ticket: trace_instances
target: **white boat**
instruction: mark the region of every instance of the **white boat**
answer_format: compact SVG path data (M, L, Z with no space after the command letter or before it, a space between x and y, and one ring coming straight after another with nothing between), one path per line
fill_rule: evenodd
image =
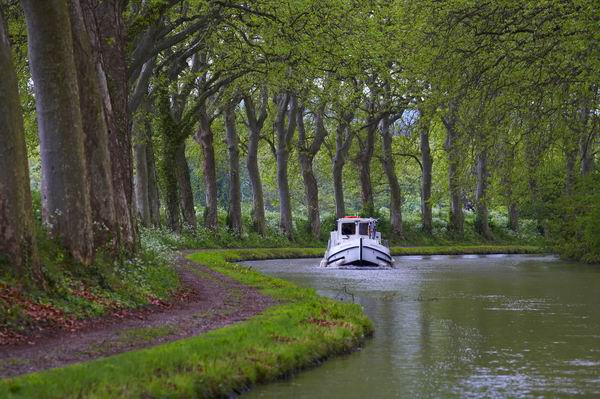
M381 237L381 233L376 231L376 224L377 220L373 218L364 218L349 216L337 220L337 229L331 232L326 252L320 266L325 267L356 266L379 267L391 267L393 263L393 259L390 254L390 249L382 243Z

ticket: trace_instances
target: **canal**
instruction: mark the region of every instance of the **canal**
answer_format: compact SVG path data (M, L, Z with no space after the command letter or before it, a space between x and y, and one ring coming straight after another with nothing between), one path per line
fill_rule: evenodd
M319 398L514 397L600 397L600 267L569 263L550 256L497 255L473 256L398 257L394 270L347 270L318 268L319 259L276 260L244 262L264 273L292 281L300 286L316 288L320 294L341 300L359 303L374 323L375 334L360 351L325 362L322 366L302 372L290 379L254 388L244 398Z

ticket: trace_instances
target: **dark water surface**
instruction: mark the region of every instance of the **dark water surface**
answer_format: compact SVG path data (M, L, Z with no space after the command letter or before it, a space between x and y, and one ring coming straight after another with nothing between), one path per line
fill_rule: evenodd
M324 365L301 373L289 380L258 387L244 396L248 398L331 398L504 397L600 397L600 267L562 262L553 257L510 255L397 257L396 268L389 270L342 270L317 268L319 259L280 260L244 262L268 274L290 280L301 286L316 288L321 294L348 301L353 299L362 306L375 325L375 335L360 352L327 361Z

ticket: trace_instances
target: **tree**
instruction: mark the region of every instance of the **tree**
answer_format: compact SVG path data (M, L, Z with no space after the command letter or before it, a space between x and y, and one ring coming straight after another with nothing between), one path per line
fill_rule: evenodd
M98 77L94 63L90 39L84 23L79 1L69 0L69 6L74 55L77 72L77 80L79 92L79 104L82 118L84 137L84 149L88 178L94 242L94 249L100 249L105 248L114 253L117 249L117 243L119 236L116 230L116 218L113 187L111 177L111 163L108 142L108 134L102 102Z
M354 136L351 127L351 123L354 116L353 112L345 113L342 110L342 115L338 115L338 124L336 129L335 144L335 153L332 162L332 166L333 184L335 201L336 217L341 218L346 215L344 197L343 168L346 162L349 150Z
M382 139L382 157L380 158L387 178L390 191L390 206L392 233L397 239L404 239L402 219L402 198L400 186L396 173L392 144L392 124L402 116L402 111L392 116L385 114L380 123L380 128Z
M226 140L229 164L229 198L228 221L228 226L236 235L241 236L243 227L242 222L241 198L240 175L239 146L239 139L236 126L236 108L238 104L238 99L233 99L226 103L224 109L224 113L226 136Z
M458 105L457 100L452 100L448 106L448 110L442 118L443 123L446 129L446 139L444 144L444 148L448 155L448 179L450 199L449 229L455 233L462 234L464 230L464 223L463 204L460 180L460 170L461 146L459 132L457 124L458 122Z
M138 239L135 217L133 197L133 172L131 118L129 110L129 86L127 60L127 31L123 20L126 8L126 0L108 0L100 2L93 0L80 0L86 27L90 37L96 70L99 75L100 88L108 132L108 141L111 164L111 174L114 197L115 211L119 216L116 220L120 248L131 253L137 251Z
M311 228L311 233L314 238L319 239L321 230L319 206L318 187L317 181L313 169L313 161L325 140L327 133L324 122L325 112L325 103L321 101L314 115L314 135L311 142L308 140L304 123L304 107L300 104L297 116L298 140L298 154L304 185L306 202L308 210L308 218Z
M10 264L14 269L9 271L20 277L24 281L31 277L41 282L42 275L38 256L31 194L29 183L29 174L22 113L17 82L17 78L13 65L10 45L2 12L0 9L0 69L2 73L0 77L0 265Z
M419 126L420 134L420 146L422 170L421 185L421 229L427 234L432 234L433 230L432 209L432 199L431 195L432 185L432 173L433 159L431 153L429 133L431 124L431 117L421 109Z
M252 190L252 213L251 211L252 223L255 231L262 235L266 234L264 203L263 189L258 160L258 152L262 129L267 118L268 100L268 93L264 85L260 90L260 102L257 110L254 99L251 94L244 95L244 106L246 114L246 122L248 130L247 158L246 163Z
M84 136L79 97L76 66L73 53L73 44L67 0L52 0L41 2L30 0L22 0L28 30L29 60L35 87L42 165L42 190L43 220L50 233L75 260L87 266L93 261L93 250L92 221L88 185L88 176L84 154Z
M273 98L276 105L276 112L274 125L277 138L276 156L277 166L277 177L279 197L280 219L280 228L282 232L289 240L293 240L293 231L291 202L288 173L288 166L290 151L297 121L296 117L297 113L297 96L288 92L281 92Z

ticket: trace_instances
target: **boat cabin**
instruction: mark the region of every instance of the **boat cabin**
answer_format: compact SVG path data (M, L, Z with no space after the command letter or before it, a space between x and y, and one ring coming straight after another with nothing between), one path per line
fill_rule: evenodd
M364 218L349 216L338 219L338 226L337 230L338 236L341 240L360 237L372 239L379 239L381 234L376 231L376 219L372 218Z

